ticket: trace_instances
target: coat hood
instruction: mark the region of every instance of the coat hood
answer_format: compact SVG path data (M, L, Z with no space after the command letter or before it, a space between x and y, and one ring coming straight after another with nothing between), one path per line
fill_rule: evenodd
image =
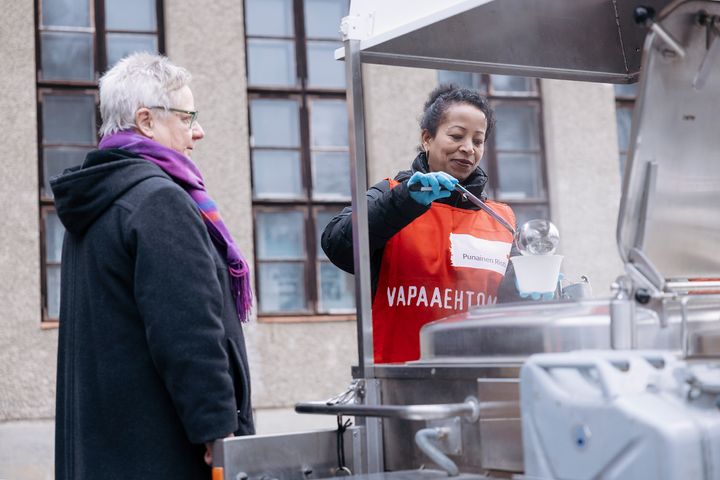
M148 178L155 177L169 178L159 167L124 150L116 149L96 150L89 153L82 165L65 170L62 174L51 179L50 184L54 195L56 212L65 227L71 234L81 234L120 197L131 188Z

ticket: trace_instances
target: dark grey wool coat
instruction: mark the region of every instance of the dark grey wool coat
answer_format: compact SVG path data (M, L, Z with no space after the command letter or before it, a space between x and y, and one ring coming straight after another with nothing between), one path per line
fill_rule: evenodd
M249 376L243 334L229 287L228 273L223 257L216 250L192 198L155 165L123 150L91 151L81 168L68 171L51 181L58 214L67 230L63 250L56 414L56 480L109 479L209 479L210 471L203 461L204 443L234 432L241 435L255 433L251 413Z

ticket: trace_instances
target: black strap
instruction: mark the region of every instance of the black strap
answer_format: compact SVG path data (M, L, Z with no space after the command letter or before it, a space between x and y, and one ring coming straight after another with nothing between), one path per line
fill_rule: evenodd
M344 423L343 420L342 415L337 415L337 429L336 433L337 439L337 450L338 472L350 472L346 465L344 447L344 434L348 427L352 425L352 421L348 418Z

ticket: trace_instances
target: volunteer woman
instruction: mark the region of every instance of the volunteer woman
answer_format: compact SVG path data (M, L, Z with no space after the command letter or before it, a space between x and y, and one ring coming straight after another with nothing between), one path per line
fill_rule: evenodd
M432 92L424 106L421 122L421 150L408 170L399 172L394 179L385 179L367 191L373 299L374 358L376 363L404 362L419 359L419 330L425 323L467 310L471 306L495 304L500 296L512 296L514 285L508 259L512 244L512 234L493 218L465 199L452 187L459 182L477 197L482 197L488 175L479 167L487 140L494 126L494 115L486 99L475 91L451 85L441 85ZM322 246L329 259L341 269L353 274L353 258L351 213L349 206L329 222L322 236ZM506 205L487 200L488 205L512 226L516 224L514 212ZM419 186L433 187L430 191L413 191Z

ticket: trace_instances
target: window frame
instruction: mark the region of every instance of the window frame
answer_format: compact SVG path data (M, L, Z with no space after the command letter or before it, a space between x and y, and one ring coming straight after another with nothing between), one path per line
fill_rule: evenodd
M351 198L343 199L317 198L313 195L312 154L316 151L340 151L340 148L330 147L315 149L311 144L311 110L314 101L331 100L347 101L345 87L337 88L308 86L309 80L308 54L306 50L308 41L325 41L329 43L331 39L324 37L307 37L305 27L304 0L292 0L293 37L283 36L248 34L248 16L244 15L245 33L248 108L247 113L248 129L252 138L251 105L255 99L294 99L298 101L299 128L300 144L297 150L300 156L300 167L302 196L295 198L256 198L253 185L252 202L254 241L258 244L257 214L266 211L282 212L302 210L304 214L305 260L305 312L262 312L258 304L257 317L259 322L282 323L341 321L355 320L354 308L352 313L327 313L319 311L320 299L320 284L319 265L322 259L316 254L320 240L316 233L317 228L315 214L316 210L326 208L336 209L338 213L350 203ZM248 41L255 39L294 39L296 79L295 85L285 86L250 84ZM256 250L254 261L256 298L260 304L260 264L267 262L261 259ZM250 151L251 159L256 148L271 151L273 147L255 147L251 140ZM243 5L247 13L247 1ZM346 150L349 155L349 141ZM348 128L350 136L352 129Z
M41 273L41 299L42 301L41 316L42 325L49 326L53 324L58 325L59 319L49 316L49 296L47 288L48 272L48 266L61 265L61 263L49 262L46 255L47 249L47 241L46 220L49 214L56 212L52 207L41 206L40 211L40 223L39 227L40 237L40 251L42 264Z
M46 253L46 217L55 211L53 197L44 195L45 172L44 148L50 146L87 147L88 145L64 143L44 144L43 105L44 96L48 94L56 95L93 94L95 102L94 120L95 146L98 139L98 128L101 122L98 106L99 99L98 82L102 73L107 70L107 57L106 50L108 33L130 33L143 35L152 34L156 35L159 54L165 54L165 35L164 0L155 0L156 31L107 29L105 25L105 0L88 0L89 27L47 27L42 24L42 16L43 0L34 0L35 56L36 83L37 153L38 177L39 232L40 238L39 247L41 290L41 329L57 328L60 319L49 316L49 293L47 288L48 266L57 264L48 261ZM42 78L42 56L41 39L42 33L50 31L69 32L76 31L92 34L93 81L75 80L48 80Z
M547 206L549 213L548 183L543 130L541 105L539 96L534 98L513 96L493 96L488 99L494 111L499 104L505 104L522 105L535 107L536 119L536 124L538 128L538 143L535 149L498 149L496 131L491 134L485 154L488 168L488 194L491 190L493 194L489 196L499 202L506 203L511 206L517 205L524 206ZM498 156L503 153L516 154L528 154L537 155L539 160L538 169L539 177L537 181L541 184L540 195L526 198L504 197L500 189L500 172L501 168Z

